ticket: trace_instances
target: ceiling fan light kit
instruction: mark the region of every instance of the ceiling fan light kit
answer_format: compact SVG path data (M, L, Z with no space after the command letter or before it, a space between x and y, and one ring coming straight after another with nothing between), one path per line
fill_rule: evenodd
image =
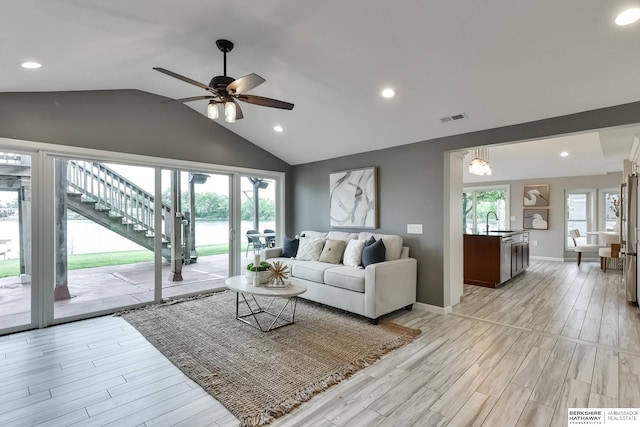
M289 110L293 110L294 104L269 98L247 94L246 92L265 82L265 79L253 73L237 79L227 76L226 54L232 50L234 46L232 42L224 39L216 40L216 45L223 54L223 76L214 76L208 85L202 83L181 75L160 67L154 67L155 70L208 91L209 95L184 98L172 100L166 102L189 102L199 100L210 100L207 109L207 116L214 120L219 118L218 104L224 104L225 122L232 123L244 117L242 111L236 100L260 106Z
M232 102L225 102L224 107L225 105L225 121L229 123L234 123L236 120L236 104Z
M215 120L219 118L219 116L217 104L215 101L210 101L207 108L207 116L211 119Z

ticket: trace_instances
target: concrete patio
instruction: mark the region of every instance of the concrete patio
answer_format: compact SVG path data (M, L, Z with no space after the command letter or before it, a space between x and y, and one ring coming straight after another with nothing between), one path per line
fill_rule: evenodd
M59 319L94 312L98 312L152 301L154 284L153 261L135 264L74 270L68 271L68 284L72 298L54 302L54 318ZM200 256L197 263L183 265L183 281L173 282L168 280L171 272L169 263L163 264L162 271L162 293L165 298L208 290L220 289L224 287L224 281L228 276L228 254ZM31 284L20 284L20 277L0 278L0 330L6 328L30 323Z

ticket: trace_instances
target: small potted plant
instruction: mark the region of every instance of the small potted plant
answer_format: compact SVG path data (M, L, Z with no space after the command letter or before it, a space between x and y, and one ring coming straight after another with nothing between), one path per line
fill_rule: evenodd
M256 276L258 277L258 281L261 285L267 283L269 277L268 272L271 266L268 262L262 261L258 266L254 265L254 263L249 263L246 268L246 278L248 283L253 284L253 277Z

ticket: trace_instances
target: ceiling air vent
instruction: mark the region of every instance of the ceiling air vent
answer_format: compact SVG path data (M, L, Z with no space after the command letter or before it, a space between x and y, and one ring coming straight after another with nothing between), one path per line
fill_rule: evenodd
M467 117L466 113L460 113L440 118L440 121L443 123L459 120L467 118Z

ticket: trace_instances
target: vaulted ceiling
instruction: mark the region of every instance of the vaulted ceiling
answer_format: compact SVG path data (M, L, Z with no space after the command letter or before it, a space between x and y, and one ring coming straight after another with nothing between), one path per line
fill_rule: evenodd
M227 57L229 75L236 78L255 72L267 80L250 93L295 103L292 112L243 104L244 119L232 124L219 123L291 164L297 164L594 109L640 100L640 22L623 28L613 24L617 13L634 1L563 0L454 2L443 0L368 0L338 1L161 0L111 1L97 0L0 0L0 25L3 35L0 45L0 92L138 89L173 98L203 95L205 91L152 70L160 66L204 83L222 72L222 55L215 46L215 39L227 38L236 44ZM39 70L24 70L18 64L31 59L43 64ZM206 115L206 100L184 105ZM379 95L384 87L393 87L397 96L386 100ZM465 119L442 122L441 118L464 113ZM629 146L637 127L622 137ZM274 125L282 125L283 133L273 132ZM585 141L583 149L595 145Z

